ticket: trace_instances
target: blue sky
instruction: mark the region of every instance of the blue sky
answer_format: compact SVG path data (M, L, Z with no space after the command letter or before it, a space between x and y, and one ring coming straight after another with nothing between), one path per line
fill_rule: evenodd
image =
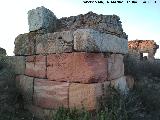
M122 4L117 3L115 4L111 3L107 3L107 0L102 0L105 4L91 3L85 4L84 5L83 0L16 0L12 1L10 0L0 1L0 16L1 14L0 24L1 28L0 29L0 47L6 48L8 56L9 55L13 55L15 37L20 34L27 33L29 28L28 26L27 15L28 10L41 6L44 6L49 9L53 11L55 15L59 18L72 16L80 14L84 14L90 11L92 11L98 14L111 15L115 14L119 16L121 20L123 29L127 34L129 38L127 39L132 40L138 39L147 40L155 40L157 44L159 44L160 46L160 1L158 0L146 0L147 2L148 3L143 3L144 0L134 0L138 2L136 4L130 3L127 4L127 0L123 0ZM160 58L160 50L158 50L156 56L156 58ZM113 0L108 0L110 2ZM156 1L157 3L153 2Z

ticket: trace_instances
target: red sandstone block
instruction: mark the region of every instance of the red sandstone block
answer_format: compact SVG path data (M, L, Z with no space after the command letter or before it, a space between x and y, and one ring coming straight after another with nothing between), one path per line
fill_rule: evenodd
M69 87L69 83L65 82L48 81L47 79L38 79L36 78L34 82L34 93L33 97L35 105L36 105L43 108L58 108L62 106L65 106L63 107L68 108L68 98L69 90L68 92Z
M96 109L98 105L98 101L99 101L103 94L102 84L101 83L89 84L72 83L71 84L69 87L69 107L71 108L75 108L80 109L84 107L85 109L90 110L94 110Z
M40 55L36 55L38 56L27 56L26 59L27 63L26 61L26 68L25 73L26 75L40 78L46 78L46 56Z
M68 53L56 54L52 54L47 56L47 77L49 80L62 81L75 82L86 83L90 83L103 81L107 80L107 58L104 57L103 53L91 53L79 52L77 53Z
M62 81L70 80L72 79L73 69L73 55L72 53L68 54L62 53L64 54L52 54L47 56L47 77L49 80Z

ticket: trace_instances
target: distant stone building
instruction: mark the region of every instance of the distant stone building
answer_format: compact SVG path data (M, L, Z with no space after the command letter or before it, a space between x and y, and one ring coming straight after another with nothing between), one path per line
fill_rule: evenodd
M153 41L155 40L131 40L133 41L128 41L128 45L129 53L130 56L135 58L137 60L145 60L147 59L151 61L155 59L154 57L156 52L159 47L159 45L155 44L157 43Z

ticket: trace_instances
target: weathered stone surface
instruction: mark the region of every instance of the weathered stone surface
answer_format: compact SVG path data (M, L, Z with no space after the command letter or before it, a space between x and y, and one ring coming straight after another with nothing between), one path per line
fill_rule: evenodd
M24 75L20 75L16 76L16 83L17 89L18 87L23 96L25 103L31 104L32 103L33 91L33 82L34 78L33 77L29 77Z
M47 56L47 77L49 80L60 81L76 82L85 83L89 83L105 81L107 80L107 57L106 59L103 53L93 53L77 52L79 53L74 52L75 53L52 54Z
M79 109L84 107L85 109L90 110L95 110L98 104L98 99L100 99L103 94L102 85L101 83L89 84L72 83L71 83L70 87L69 88L69 106L70 108L74 108L74 107Z
M69 87L69 83L65 82L47 81L49 80L43 79L38 79L36 78L34 82L34 95L33 100L34 98L34 104L40 107L45 108L55 108L55 109L62 106L66 108L68 108L68 100L69 98L68 99L69 92L68 94L69 90L68 92Z
M42 55L37 55L33 56L27 56L26 59L26 66L25 73L26 75L40 78L46 78L47 71L46 68L47 70L46 65L47 65L46 62L46 56Z
M128 91L128 87L126 81L126 77L124 76L121 77L111 81L111 86L115 87L115 88L120 90L120 92L122 92L126 93Z
M0 55L6 55L6 50L0 47Z
M108 58L108 80L111 80L116 79L122 77L124 74L124 66L123 59L123 55L119 54L111 54Z
M28 17L29 31L33 31L37 30L44 29L48 32L54 32L54 31L56 27L56 21L57 19L53 12L46 8L42 6L43 7L38 7L35 9L31 9L33 10L28 11Z
M35 39L36 33L32 32L33 33L27 33L18 35L15 40L14 45L15 43L14 54L17 55L23 55L21 56L26 55L31 55L35 54L35 46L34 48L35 44Z
M126 54L128 51L128 43L127 39L117 37L117 36L104 33L100 33L99 31L96 31L92 29L79 29L75 31L73 35L74 35L74 50L81 52L108 52L117 53Z
M8 57L8 61L11 66L14 70L15 74L24 74L25 72L25 57L23 56L8 56L7 59Z
M68 17L64 17L58 20L58 22L57 31L72 30L74 31L78 29L82 29L87 28L96 30L101 32L118 36L118 37L127 39L129 37L123 31L120 19L117 15L99 15L95 13L91 12L87 12L89 13L83 15L81 14L77 16L73 16L66 18Z
M61 32L57 32L45 34L41 36L38 36L36 39L36 54L40 54L53 53L57 53L72 52L73 50L73 33L70 31L65 31Z

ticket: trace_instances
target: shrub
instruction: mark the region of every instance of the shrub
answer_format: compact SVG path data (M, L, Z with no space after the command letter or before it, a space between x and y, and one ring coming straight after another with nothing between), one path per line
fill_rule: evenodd
M160 118L160 81L160 62L158 62L158 60L151 61L145 60L141 61L137 61L133 58L127 55L124 60L125 66L125 74L128 75L128 74L133 76L135 79L135 88L137 92L138 95L139 93L139 96L144 107L145 107L145 112L148 114L145 114L145 119L148 120L148 119L151 120L151 119L155 120L159 120Z
M144 75L145 76L147 74L151 74L149 75L160 77L160 63L155 61L141 60L143 61L136 61L135 58L132 57L128 55L127 54L124 58L125 76L126 75L131 75L135 77L139 76L140 74L140 76Z

